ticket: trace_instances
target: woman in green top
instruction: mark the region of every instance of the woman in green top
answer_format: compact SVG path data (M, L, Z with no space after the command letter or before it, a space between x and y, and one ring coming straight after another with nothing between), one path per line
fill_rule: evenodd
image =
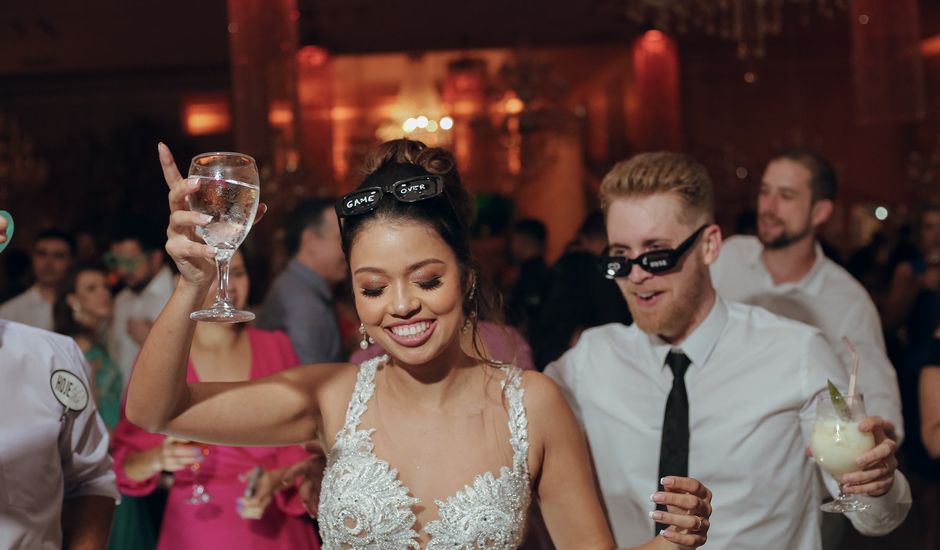
M116 425L120 415L123 382L120 370L110 357L103 339L112 311L112 298L110 289L107 284L107 273L103 266L90 264L80 266L71 273L60 290L53 308L54 328L56 332L70 336L76 340L91 368L91 380L98 409L109 431Z

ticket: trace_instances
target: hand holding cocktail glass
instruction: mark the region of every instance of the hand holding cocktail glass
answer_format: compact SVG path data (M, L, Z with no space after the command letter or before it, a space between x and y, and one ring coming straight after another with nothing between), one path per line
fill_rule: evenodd
M876 497L887 493L893 485L897 462L895 458L896 442L886 436L884 421L879 417L868 417L865 413L862 396L855 391L858 368L858 355L846 338L846 343L855 358L855 363L848 392L844 395L829 381L828 390L817 395L816 408L816 419L811 447L814 457L821 468L834 477L839 484L839 494L834 501L823 504L822 509L828 512L840 513L866 510L869 506L852 495L863 494Z
M190 168L190 177L184 179L180 174L169 150L162 142L158 148L165 179L170 189L169 197L170 217L166 250L176 263L183 281L201 286L210 284L213 280L218 279L216 303L208 309L194 312L191 317L196 320L223 322L239 322L254 319L253 313L238 310L227 300L228 263L237 248L245 238L252 225L260 219L266 209L259 203L258 169L251 157L237 153L209 153L195 157Z

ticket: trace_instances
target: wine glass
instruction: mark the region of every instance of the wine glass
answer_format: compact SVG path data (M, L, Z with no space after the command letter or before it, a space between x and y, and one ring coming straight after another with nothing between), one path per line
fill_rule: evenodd
M193 312L190 316L193 320L215 322L241 322L254 320L255 316L252 312L237 309L228 298L227 289L230 259L246 237L253 224L259 202L260 188L258 169L253 158L245 154L228 152L203 153L193 158L189 171L189 178L199 181L199 187L187 198L191 210L211 216L212 220L205 226L197 226L195 231L207 244L218 248L215 259L218 273L218 285L215 303L210 308Z
M192 505L201 505L206 504L212 500L201 480L200 473L202 467L202 463L209 454L209 447L205 445L198 445L203 457L203 461L193 463L189 466L190 470L193 474L193 480L192 493L187 502Z
M860 469L855 462L856 458L874 447L875 443L873 435L869 432L861 432L857 426L866 417L862 396L857 394L852 400L845 399L837 392L823 392L816 397L816 418L811 445L811 449L816 462L839 482L839 494L834 500L820 505L824 512L841 513L867 510L870 506L851 495L844 495L841 480L843 475Z

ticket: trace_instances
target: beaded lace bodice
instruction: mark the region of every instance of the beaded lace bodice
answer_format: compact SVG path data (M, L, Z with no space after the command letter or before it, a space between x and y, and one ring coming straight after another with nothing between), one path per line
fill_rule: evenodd
M421 503L398 478L398 471L375 454L371 435L375 430L357 430L358 424L375 389L374 380L378 366L388 357L382 356L362 363L347 411L345 423L328 454L320 496L319 521L324 550L420 550L419 536L415 529L416 517L411 508ZM425 531L430 537L426 550L514 550L521 544L530 497L528 466L528 435L520 369L505 366L506 377L502 384L508 406L510 439L513 455L513 467L503 466L497 477L490 472L475 476L474 481L444 501L436 500L440 517L426 524Z

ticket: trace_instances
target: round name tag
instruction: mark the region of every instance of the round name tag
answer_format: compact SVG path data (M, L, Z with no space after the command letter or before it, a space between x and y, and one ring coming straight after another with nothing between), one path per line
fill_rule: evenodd
M52 375L50 383L53 393L58 401L69 410L81 411L87 406L89 397L87 389L81 380L71 372L63 370L55 370Z

